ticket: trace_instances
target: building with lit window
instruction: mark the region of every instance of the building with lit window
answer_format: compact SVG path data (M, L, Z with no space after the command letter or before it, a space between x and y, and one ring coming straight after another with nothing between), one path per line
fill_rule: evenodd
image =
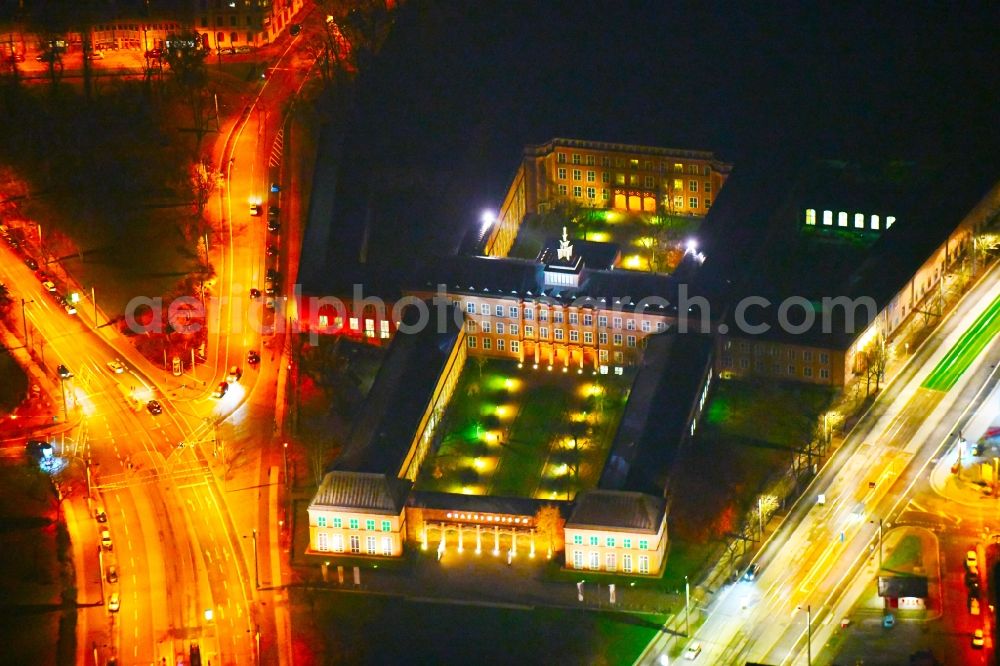
M725 309L723 333L718 336L717 371L724 376L760 377L837 386L867 372L872 359L906 351L893 348L896 335L913 316L936 317L941 315L942 295L957 280L968 278L974 260L973 240L996 215L1000 202L1000 185L967 168L929 169L908 162L871 166L839 161L815 161L791 171L777 171L770 184L742 179L737 171L700 231L708 258L699 277L716 281L712 307ZM753 237L753 254L732 259L742 234ZM946 183L949 196L938 195Z
M642 213L666 211L674 215L705 216L730 174L731 165L718 159L712 152L572 139L555 138L543 144L527 146L500 208L497 219L484 243L484 254L491 256L506 256L513 244L525 215L547 211L559 203L569 203L579 206Z
M274 41L280 33L288 27L303 5L303 0L196 0L194 29L198 32L205 47L211 49L247 46L260 47Z

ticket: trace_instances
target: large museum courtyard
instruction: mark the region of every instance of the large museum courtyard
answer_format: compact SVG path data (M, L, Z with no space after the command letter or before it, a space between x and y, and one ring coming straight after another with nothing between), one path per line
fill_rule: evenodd
M416 482L416 489L453 493L547 499L572 499L578 491L596 486L625 406L634 373L617 376L550 369L543 365L536 368L511 361L471 358L464 368L445 417L439 447L429 455Z

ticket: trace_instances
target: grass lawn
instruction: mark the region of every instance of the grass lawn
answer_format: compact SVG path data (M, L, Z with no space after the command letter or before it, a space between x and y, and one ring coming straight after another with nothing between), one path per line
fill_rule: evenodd
M587 222L577 225L558 218L554 213L546 217L537 216L531 217L522 225L510 253L512 257L534 259L542 248L546 238L560 236L562 225L566 223L568 235L572 238L617 244L621 252L621 266L628 269L648 271L652 269L649 262L651 242L655 231L650 224L648 214L632 214L609 210L597 209L583 214ZM687 239L695 233L702 218L677 216L670 218L670 236L678 248L668 259L669 266L656 266L657 272L669 272L683 255L682 247Z
M8 351L2 350L0 354L0 413L10 412L24 399L28 389L28 380L27 376Z
M310 617L312 626L304 629L317 641L293 637L296 650L306 642L313 651L323 655L312 658L314 664L381 664L392 663L439 664L631 664L659 628L662 617L547 609L529 610L407 601L396 598L295 589L292 594L293 610ZM301 629L307 622L293 624Z
M0 530L3 546L0 550L0 587L3 591L3 610L0 614L0 641L4 645L4 663L39 664L56 663L61 613L58 609L62 594L57 541L57 505L47 478L35 468L23 463L12 464L8 461L0 465Z
M914 573L915 568L920 568L923 564L923 545L920 537L915 534L908 534L900 540L896 546L883 561L883 570L895 573Z
M719 383L707 407L703 422L677 473L672 516L675 537L699 542L725 534L738 527L739 518L774 474L787 468L795 451L802 449L815 433L816 426L824 410L828 409L834 395L830 389L797 384L757 383L730 380Z
M417 489L447 492L504 496L559 498L571 497L579 490L595 486L623 411L632 376L621 377L584 375L518 368L515 362L496 360L471 360L464 369L445 418L441 443L424 464L417 480Z

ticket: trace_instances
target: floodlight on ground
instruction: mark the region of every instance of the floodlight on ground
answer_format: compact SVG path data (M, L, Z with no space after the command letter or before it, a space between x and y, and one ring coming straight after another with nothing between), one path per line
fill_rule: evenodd
M695 254L698 249L698 244L697 240L692 238L687 241L686 246L686 250L688 253Z
M488 209L483 211L480 216L481 229L484 233L496 220L496 215L494 211Z

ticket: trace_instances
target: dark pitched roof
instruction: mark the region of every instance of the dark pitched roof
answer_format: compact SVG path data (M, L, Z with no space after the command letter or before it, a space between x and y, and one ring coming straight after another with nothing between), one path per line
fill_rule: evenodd
M540 507L550 505L558 506L565 516L571 503L554 500L547 500L519 497L507 497L483 495L468 495L428 491L414 491L407 502L408 506L442 510L450 510L477 513L489 513L522 516L534 516Z
M456 320L454 306L447 306L444 328L438 331L434 307L428 323L415 333L396 332L342 454L334 463L333 468L339 470L380 473L393 476L399 474L419 424L461 330ZM413 326L418 312L414 306L404 310L403 321Z
M378 513L397 515L401 512L412 484L409 480L383 474L335 471L326 474L309 507L330 507L355 509Z
M414 273L410 281L414 289L422 290L434 290L438 284L444 284L450 292L480 293L496 295L512 295L512 293L522 296L529 292L537 295L539 290L541 265L531 260L458 255L452 256L434 257L423 263Z
M921 576L878 576L878 596L883 597L899 598L901 597L924 598L928 597L928 578Z
M872 298L878 311L884 308L996 182L996 174L977 171L974 163L926 166L908 163L862 164L824 160L813 160L762 165L755 170L740 168L730 177L702 227L706 258L705 267L695 277L696 291L714 295L713 309L717 312L747 296L764 296L774 306L753 311L753 321L770 325L762 339L786 339L803 344L847 348L870 321L860 315L850 331L842 320L832 320L831 332L822 332L823 316L817 316L815 327L796 336L783 332L777 321L777 304L793 295L814 302L816 311L824 297ZM849 212L852 227L804 227L804 209ZM853 213L892 215L897 219L892 228L875 232L853 230ZM726 323L731 331L737 331L731 310Z
M578 494L574 502L574 507L566 524L567 527L616 529L641 532L656 533L662 523L666 509L666 502L664 498L636 492L630 492L599 490L590 490Z
M668 332L650 336L622 418L598 485L601 489L628 490L660 495L665 493L675 460L689 432L691 417L700 398L704 379L711 360L713 344L709 336L693 333Z

